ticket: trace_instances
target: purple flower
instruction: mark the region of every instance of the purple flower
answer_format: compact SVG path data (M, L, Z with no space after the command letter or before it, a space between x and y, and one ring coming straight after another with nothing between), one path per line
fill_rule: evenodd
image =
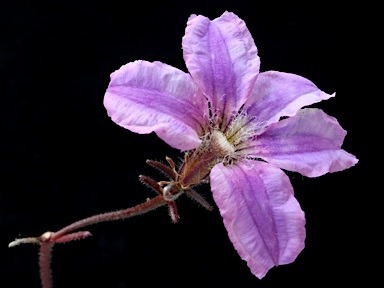
M296 199L289 178L280 168L298 172L305 176L316 177L326 173L344 170L356 164L358 159L340 148L346 133L334 118L329 116L319 109L301 108L334 96L322 92L310 81L297 75L273 71L259 73L260 60L253 39L244 22L232 13L225 12L222 16L212 21L205 17L193 15L189 18L182 44L185 62L190 74L159 62L134 61L122 67L111 75L111 81L106 93L104 103L110 117L119 125L134 132L143 134L153 132L170 145L183 151L191 150L200 162L206 164L213 196L222 216L231 241L241 257L246 261L253 274L262 279L271 267L293 262L304 246L305 234L305 216ZM194 175L195 182L185 180L185 186L197 183L203 179Z

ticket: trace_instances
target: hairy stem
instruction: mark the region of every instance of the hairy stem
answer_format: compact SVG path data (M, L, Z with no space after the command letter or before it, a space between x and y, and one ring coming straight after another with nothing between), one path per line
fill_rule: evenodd
M42 286L42 288L51 288L53 287L52 283L51 264L50 266L51 260L51 254L54 243L41 243L40 246L39 260L40 270L40 275Z
M40 273L42 288L53 288L51 270L51 254L54 243L64 242L87 237L91 233L82 231L70 234L69 233L80 228L102 222L110 221L128 218L134 216L140 215L155 209L167 203L163 198L164 197L160 195L151 199L149 199L143 203L127 209L114 212L111 212L97 215L86 218L73 223L67 226L55 233L47 232L39 238L42 242L40 244L40 253L39 257Z
M150 199L143 203L137 205L133 207L123 210L112 212L105 213L89 217L75 222L67 226L56 232L52 236L52 240L58 239L62 236L80 228L98 223L123 219L143 214L166 204L167 204L162 195L157 196L157 197Z

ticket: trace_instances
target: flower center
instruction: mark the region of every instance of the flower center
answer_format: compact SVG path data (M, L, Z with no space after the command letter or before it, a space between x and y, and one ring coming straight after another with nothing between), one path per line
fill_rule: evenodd
M219 158L224 158L233 155L235 151L235 148L233 144L229 142L227 138L221 131L217 130L213 130L211 134L211 138L210 147L211 151Z
M179 172L179 178L181 187L185 188L200 183L209 176L210 171L216 164L221 163L225 165L230 164L242 157L241 150L245 144L247 146L247 141L256 135L255 129L256 127L254 123L247 116L245 112L238 114L226 128L220 129L217 127L211 127L210 133L202 137L202 142L199 147L186 153L184 163Z

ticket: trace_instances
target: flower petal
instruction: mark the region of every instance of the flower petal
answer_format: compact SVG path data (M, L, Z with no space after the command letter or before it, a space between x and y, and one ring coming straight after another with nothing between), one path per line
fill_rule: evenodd
M244 106L244 110L251 116L255 116L255 120L259 123L260 128L265 128L270 124L279 121L280 117L285 116L292 116L296 114L298 110L305 106L322 101L334 96L335 94L330 95L325 93L320 90L309 80L298 75L274 71L267 71L259 74L256 81L251 95L248 99Z
M285 119L271 125L260 135L252 142L252 146L244 150L243 153L259 157L284 169L298 172L305 176L312 177L317 177L329 172L335 172L343 170L355 165L358 161L355 156L346 152L340 148L343 142L346 132L339 124L335 118L329 116L319 109L301 109L296 116Z
M237 112L244 103L250 94L257 75L259 71L260 61L253 39L244 22L233 13L225 12L222 16L212 21L203 16L192 15L188 21L185 35L182 42L184 58L189 71L192 77L202 91L211 103L214 114L218 109L221 116L227 116Z
M127 64L111 74L111 81L104 98L104 104L111 119L119 125L136 133L145 134L155 132L162 139L173 147L183 150L189 150L198 147L201 142L199 136L203 135L207 126L208 108L206 100L192 80L189 74L168 65L158 62L135 61Z
M218 206L230 239L242 259L246 261L253 274L260 278L264 277L268 270L274 266L293 262L304 246L305 234L305 220L304 213L294 196L293 189L288 177L278 168L270 164L258 161L250 161L226 166L219 164L213 168L210 175L211 181L211 187L215 201Z

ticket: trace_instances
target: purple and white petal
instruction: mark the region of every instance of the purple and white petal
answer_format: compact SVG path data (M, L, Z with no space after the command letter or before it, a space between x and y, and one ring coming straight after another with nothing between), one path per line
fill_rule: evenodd
M104 98L104 104L110 117L119 125L136 133L145 134L154 132L169 145L183 151L193 149L199 146L201 142L199 137L205 133L208 126L208 110L207 101L188 74L171 66L158 62L135 61L127 64L111 74L111 81Z
M248 113L249 116L254 116L254 121L258 122L261 129L268 126L269 124L277 122L283 116L294 116L298 110L305 106L322 101L334 96L336 94L327 94L318 89L312 82L307 79L297 75L293 74L274 71L267 71L259 74L257 78L251 95L248 99L244 106L244 110Z
M269 269L275 266L293 262L304 247L305 233L305 220L304 213L294 196L294 192L288 177L277 166L258 161L245 161L232 165L225 166L221 164L216 165L210 173L211 187L215 201L218 206L230 239L242 259L246 261L253 274L262 279Z
M271 125L251 143L249 148L242 152L259 157L284 169L298 172L307 177L317 177L329 172L335 172L343 170L355 165L358 161L356 157L340 148L344 140L346 132L339 124L335 118L329 116L319 109L302 109L294 116Z
M236 113L245 102L252 90L257 75L259 71L260 61L254 41L243 20L242 20L233 13L225 12L222 16L212 21L206 17L193 15L189 18L185 34L182 41L183 52L186 65L192 77L204 94L210 100L214 114L219 112L222 117L228 117L232 114Z

